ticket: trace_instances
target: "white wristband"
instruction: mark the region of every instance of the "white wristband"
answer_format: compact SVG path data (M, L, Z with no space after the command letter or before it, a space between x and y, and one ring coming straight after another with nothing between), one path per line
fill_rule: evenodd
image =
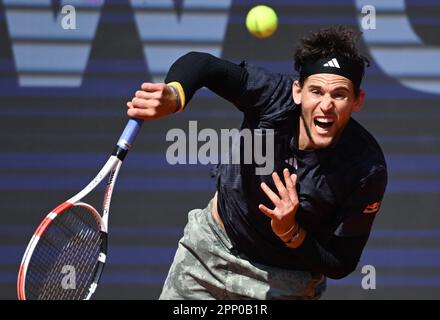
M288 234L293 230L294 230L296 226L296 222L289 230L282 234L275 234L279 237L282 237L287 235Z

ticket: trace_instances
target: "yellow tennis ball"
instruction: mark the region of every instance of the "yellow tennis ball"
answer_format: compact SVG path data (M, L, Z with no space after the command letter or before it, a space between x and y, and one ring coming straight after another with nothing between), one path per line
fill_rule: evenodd
M254 36L261 38L265 38L271 36L276 30L278 26L278 19L277 15L274 10L270 7L263 5L259 5L252 8L248 13L246 19L246 26L249 32Z

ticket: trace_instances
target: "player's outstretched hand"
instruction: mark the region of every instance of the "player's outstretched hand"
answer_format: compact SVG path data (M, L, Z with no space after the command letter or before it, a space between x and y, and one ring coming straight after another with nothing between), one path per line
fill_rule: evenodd
M127 104L128 109L127 113L129 117L142 119L143 120L150 120L159 118L173 113L178 109L176 96L170 87L163 83L143 83L141 86L141 90L136 91L135 96Z
M269 188L265 183L261 183L261 188L273 203L275 207L274 209L270 209L260 203L259 210L271 219L271 226L274 233L281 238L288 231L296 224L295 217L299 204L296 188L296 182L297 178L296 174L290 174L288 169L284 169L283 172L285 182L285 186L276 172L272 173L272 177L278 192L278 195Z

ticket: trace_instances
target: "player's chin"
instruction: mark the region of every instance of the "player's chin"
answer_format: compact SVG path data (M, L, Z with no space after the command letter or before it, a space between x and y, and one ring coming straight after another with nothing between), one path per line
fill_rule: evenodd
M324 134L314 134L313 136L313 140L315 147L319 149L324 148L330 147L333 143L335 138L334 135L330 134L322 135Z
M312 133L313 142L315 146L315 148L326 148L332 145L334 142L338 134L338 130L335 124L333 124L333 125L327 128L317 128L316 126L312 126L311 135Z
M320 149L327 148L332 145L333 141L333 139L321 139L317 141L315 141L315 145L317 149Z

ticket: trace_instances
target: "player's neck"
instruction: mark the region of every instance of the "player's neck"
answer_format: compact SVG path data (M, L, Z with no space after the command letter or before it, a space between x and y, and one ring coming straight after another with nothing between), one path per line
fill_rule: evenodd
M312 149L314 148L314 144L309 135L306 127L304 124L303 118L300 115L299 120L299 125L297 126L298 130L297 135L297 145L299 150Z

